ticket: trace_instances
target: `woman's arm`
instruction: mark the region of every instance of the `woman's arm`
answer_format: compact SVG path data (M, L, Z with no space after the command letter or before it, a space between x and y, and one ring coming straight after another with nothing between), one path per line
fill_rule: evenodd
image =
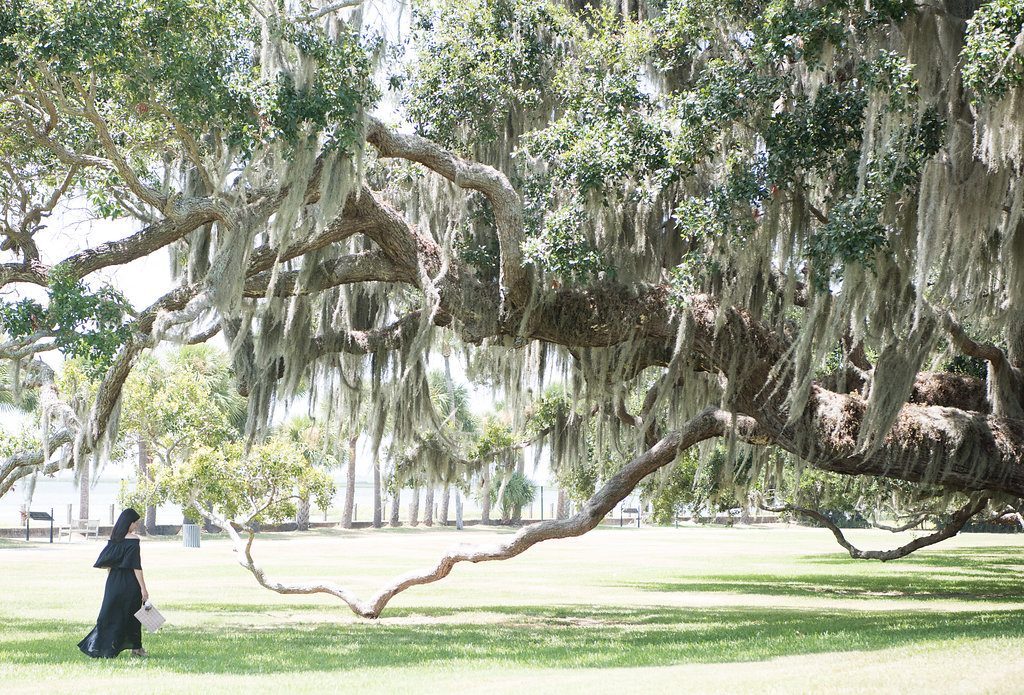
M144 579L143 570L137 568L134 572L141 589L142 598L143 602L147 601L149 597L148 591Z

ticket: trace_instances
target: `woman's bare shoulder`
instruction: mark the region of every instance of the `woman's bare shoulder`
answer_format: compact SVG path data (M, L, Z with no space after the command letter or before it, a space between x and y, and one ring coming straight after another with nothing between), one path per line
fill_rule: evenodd
M135 534L126 534L125 538L129 540L139 540L140 538L141 537Z

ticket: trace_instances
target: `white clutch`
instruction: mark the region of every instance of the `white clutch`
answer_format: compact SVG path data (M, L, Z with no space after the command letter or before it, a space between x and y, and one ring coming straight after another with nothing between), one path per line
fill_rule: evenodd
M144 603L142 608L134 614L141 624L151 633L156 633L166 621L163 615L148 601Z

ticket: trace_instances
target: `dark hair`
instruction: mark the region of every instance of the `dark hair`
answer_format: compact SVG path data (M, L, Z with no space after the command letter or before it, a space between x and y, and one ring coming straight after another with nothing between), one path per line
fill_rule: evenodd
M115 524L111 533L110 540L114 542L119 542L124 540L131 525L140 518L139 513L130 507L122 511Z

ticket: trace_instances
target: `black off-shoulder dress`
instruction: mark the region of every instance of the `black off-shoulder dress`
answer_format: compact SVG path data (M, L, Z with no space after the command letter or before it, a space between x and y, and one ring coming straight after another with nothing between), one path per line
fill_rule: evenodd
M96 626L78 645L82 652L94 658L115 658L125 649L142 649L141 624L133 615L141 608L142 602L141 588L133 570L142 570L139 539L126 539L119 542L109 541L99 556L94 566L98 568L109 568L103 600Z

